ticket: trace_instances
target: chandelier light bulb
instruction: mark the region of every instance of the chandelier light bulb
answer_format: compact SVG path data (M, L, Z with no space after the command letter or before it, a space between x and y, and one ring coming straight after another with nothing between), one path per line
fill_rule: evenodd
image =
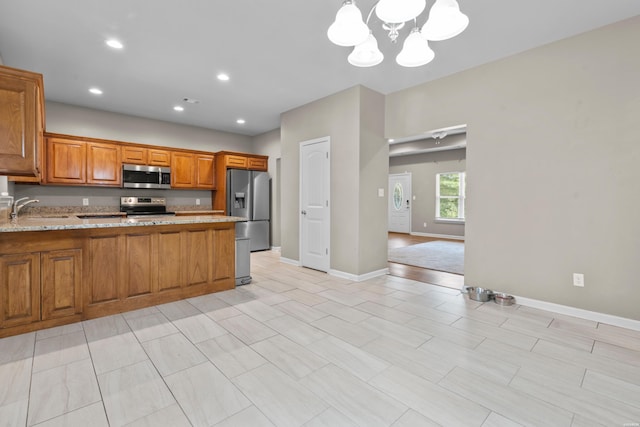
M406 67L416 67L424 65L432 61L435 55L429 46L427 40L421 36L420 30L416 27L411 32L409 36L405 40L401 51L396 58L396 62L400 65Z
M366 41L354 47L353 51L348 57L348 62L354 66L363 67L369 67L377 65L383 61L384 56L378 47L377 41L371 32Z
M346 0L338 11L334 22L328 29L327 34L330 41L339 46L355 46L364 42L367 38L370 31L366 24L363 22L362 15L360 11L353 1Z
M412 20L422 13L426 6L426 0L380 0L375 7L377 16L384 22L389 23L400 23Z
M469 23L468 17L464 14L460 12L459 6L456 0L436 0L429 13L429 18L422 28L422 35L428 40L437 41L446 40L456 36L464 31L467 27Z

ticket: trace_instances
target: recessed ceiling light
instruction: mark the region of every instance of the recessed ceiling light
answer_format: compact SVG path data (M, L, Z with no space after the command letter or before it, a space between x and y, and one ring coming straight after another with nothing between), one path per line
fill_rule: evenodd
M218 79L222 81L226 81L230 80L230 78L228 74L223 73L219 73L217 76Z
M110 47L116 49L121 49L123 48L123 44L119 41L115 39L107 39L105 43Z
M247 122L243 119L237 119L236 122L238 124L244 124Z
M176 111L180 111L178 112L184 111L184 107L177 105L179 106L175 106L172 108Z
M390 143L393 143L395 140L392 138L388 139L389 144Z
M96 95L100 95L104 93L103 92L101 89L94 87L93 87L89 89L89 92Z

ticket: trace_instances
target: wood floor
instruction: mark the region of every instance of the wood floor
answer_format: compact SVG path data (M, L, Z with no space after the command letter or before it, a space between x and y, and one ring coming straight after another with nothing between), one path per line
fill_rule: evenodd
M390 275L451 288L456 289L461 289L464 285L464 276L440 271L402 264L389 262L388 264ZM394 233L390 232L388 235L388 249L403 247L426 242L446 239L418 236L401 233Z

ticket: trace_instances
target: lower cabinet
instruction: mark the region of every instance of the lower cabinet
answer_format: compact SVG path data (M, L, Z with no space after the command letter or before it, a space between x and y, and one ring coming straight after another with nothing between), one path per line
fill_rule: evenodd
M0 256L0 264L1 299L0 329L32 323L40 320L40 253L25 253Z
M79 314L81 310L82 249L67 249L40 253L41 268L42 320L54 319Z
M35 322L71 316L81 312L82 249L65 249L34 253L14 254L0 256L0 273L2 289L0 328L5 328L29 324Z
M235 288L235 223L216 223L104 228L64 231L14 233L0 233L0 337L16 334L146 307L228 289Z
M124 228L113 231L103 230L101 235L89 236L84 288L84 301L83 318L90 318L130 310L232 288L235 286L235 228L232 223L218 226L191 224L189 226Z

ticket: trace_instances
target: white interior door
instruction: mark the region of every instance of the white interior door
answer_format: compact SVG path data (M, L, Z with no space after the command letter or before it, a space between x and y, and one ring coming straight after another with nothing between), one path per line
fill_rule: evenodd
M300 146L300 261L302 266L328 272L330 267L330 222L329 199L330 182L329 137L320 139L302 142Z
M390 232L411 233L411 202L412 198L411 185L411 173L404 173L400 174L389 174L389 202L388 207L389 213L388 217L389 221L388 229Z

